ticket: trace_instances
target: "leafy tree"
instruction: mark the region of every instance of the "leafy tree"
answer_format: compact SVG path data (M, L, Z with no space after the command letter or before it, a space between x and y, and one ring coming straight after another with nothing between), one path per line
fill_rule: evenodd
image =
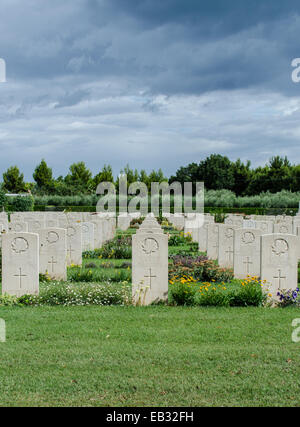
M49 189L53 186L52 169L47 166L47 164L43 158L40 163L35 169L34 174L33 172L33 177L37 185L40 189Z
M267 184L268 176L268 167L266 166L264 167L259 167L254 170L251 177L247 190L247 194L249 195L253 195L260 194L260 193L268 191L268 182Z
M240 159L239 159L234 163L232 163L232 167L234 180L234 184L232 189L236 194L237 195L245 195L250 182L252 176L252 172L250 168L251 162L247 161L246 165L242 163Z
M6 172L3 173L3 185L5 190L12 193L18 193L26 191L26 189L24 179L24 175L20 173L19 169L17 166L13 166L9 168L8 168Z
M300 190L300 165L296 165L291 168L291 183L292 181L291 187L291 191L295 192L299 192Z
M128 186L133 183L138 181L139 179L139 175L137 169L134 170L130 168L131 167L127 164L120 172L120 174L117 179L116 182L116 186L117 192L119 189L119 183L121 178L122 180L123 175L127 175L127 184Z
M65 178L65 183L73 188L78 191L83 192L90 191L93 186L92 178L92 174L90 170L88 169L87 168L84 162L79 162L71 165L69 169L69 173Z
M182 184L185 182L195 182L198 180L199 170L199 165L196 163L192 163L185 167L180 167L177 171L175 176L171 176L169 180L169 183L176 182L176 181L181 183Z
M142 182L147 185L148 188L149 182L149 178L145 170L141 170L139 174L138 180L141 182Z
M99 183L104 182L114 182L113 172L112 171L112 167L109 165L104 165L104 167L102 169L93 179L94 188L96 189Z
M154 171L153 169L148 178L148 188L150 191L151 187L151 183L156 182L161 183L165 181L168 182L168 180L164 175L161 169L157 170L159 171Z
M219 189L227 189L232 190L234 187L234 174L231 161L228 158L228 157L216 154L212 154L212 155L201 162L199 166L198 181L204 181L205 187L208 189L218 190Z
M291 165L289 161L286 156L284 158L279 156L275 156L270 159L267 179L267 186L269 191L275 193L284 189L289 191L293 185L292 170Z

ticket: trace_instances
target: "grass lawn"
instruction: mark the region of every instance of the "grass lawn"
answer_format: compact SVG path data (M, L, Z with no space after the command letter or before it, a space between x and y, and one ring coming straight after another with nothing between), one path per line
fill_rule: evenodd
M135 307L89 307L0 307L0 317L5 319L7 326L7 342L0 344L0 406L174 406L250 406L299 406L300 345L291 341L291 320L300 316L300 311L296 309L241 308Z
M0 317L6 321L7 339L5 343L0 343L0 406L300 406L300 344L292 343L292 319L300 317L300 309L292 308L281 309L259 308L221 308L154 306L147 307L119 306L91 306L80 307L48 306L36 307L0 307ZM83 268L73 267L68 268L68 280L73 280L74 286L86 286L86 282L105 283L108 279L118 288L124 280L131 282L131 259L106 259L93 256L83 259ZM169 246L169 254L195 254L195 245L184 242L176 246ZM41 283L41 291L47 286Z

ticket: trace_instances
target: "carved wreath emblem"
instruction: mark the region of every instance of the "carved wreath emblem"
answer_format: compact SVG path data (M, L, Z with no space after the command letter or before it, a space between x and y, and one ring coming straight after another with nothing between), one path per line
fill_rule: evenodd
M29 247L29 243L28 242L25 238L20 237L16 237L12 242L11 245L12 250L16 253L19 254L27 251Z
M48 234L46 239L49 244L51 244L55 243L59 240L59 236L56 232L52 231L51 230Z
M277 239L272 246L272 251L275 255L280 256L288 252L289 248L289 246L286 240L282 239Z
M142 247L143 252L148 255L152 253L156 253L159 248L159 245L157 241L153 238L146 238L142 243L141 247Z
M242 237L242 242L245 244L250 244L254 242L255 240L255 235L251 232L245 232Z

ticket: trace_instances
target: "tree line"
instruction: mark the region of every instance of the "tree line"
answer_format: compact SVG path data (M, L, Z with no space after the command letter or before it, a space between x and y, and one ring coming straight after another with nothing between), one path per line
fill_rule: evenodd
M230 190L238 196L251 196L266 192L276 193L283 190L294 192L300 191L300 165L292 165L287 157L273 156L266 165L262 167L252 168L250 161L244 163L239 159L232 162L228 157L217 154L213 154L197 163L195 162L179 168L173 176L167 178L161 169L148 173L144 170L131 169L129 164L119 172L127 175L128 184L138 181L145 183L150 191L151 182L160 182L167 181L171 184L176 181L181 183L188 182L199 182L204 181L206 190L219 190L223 189ZM37 195L49 195L54 194L63 196L95 193L98 184L102 182L113 182L118 189L119 178L114 178L113 171L111 165L106 165L94 176L83 161L70 165L68 173L65 177L61 176L54 178L52 171L44 159L36 167L33 174L34 182L24 182L24 176L17 166L10 167L3 174L2 190L12 193L30 192Z

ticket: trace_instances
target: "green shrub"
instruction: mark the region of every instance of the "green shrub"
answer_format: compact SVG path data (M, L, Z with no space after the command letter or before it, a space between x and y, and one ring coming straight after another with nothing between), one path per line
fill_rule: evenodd
M5 193L5 191L1 190L0 191L0 209L2 210L6 210L8 205L8 198Z
M260 306L266 303L267 299L267 295L262 289L261 282L255 279L246 279L245 281L235 280L229 283L205 282L199 283L188 278L176 282L170 281L169 292L169 297L170 303L175 305L202 306Z
M104 269L90 269L78 267L72 267L68 269L68 280L71 282L95 282L100 283L105 281L116 282L131 281L131 270L111 269L112 270Z
M97 284L93 283L77 284L72 283L52 282L51 284L47 284L42 287L38 296L30 295L25 295L17 299L19 304L35 306L46 305L54 306L58 305L71 306L98 305L123 305L131 303L131 299L130 288L125 281L121 286L117 286L110 283Z
M9 208L12 212L23 211L33 211L34 204L34 200L32 196L28 195L29 196L19 196L13 197L9 199Z
M170 257L174 264L169 268L169 280L174 281L185 279L190 277L197 281L203 281L228 282L233 279L233 270L219 267L215 261L210 260L205 256L194 256L178 255L174 255Z
M236 280L229 283L204 282L200 283L189 280L184 281L170 282L169 291L170 303L175 305L204 306L239 307L253 306L258 307L266 303L268 297L262 289L261 282L254 280L240 281Z
M0 295L0 306L19 306L23 305L21 303L16 296L13 296L6 294L2 295Z
M181 232L178 234L176 233L169 235L168 245L171 246L182 246L192 242L192 237L189 233L185 235L183 234L185 233Z

